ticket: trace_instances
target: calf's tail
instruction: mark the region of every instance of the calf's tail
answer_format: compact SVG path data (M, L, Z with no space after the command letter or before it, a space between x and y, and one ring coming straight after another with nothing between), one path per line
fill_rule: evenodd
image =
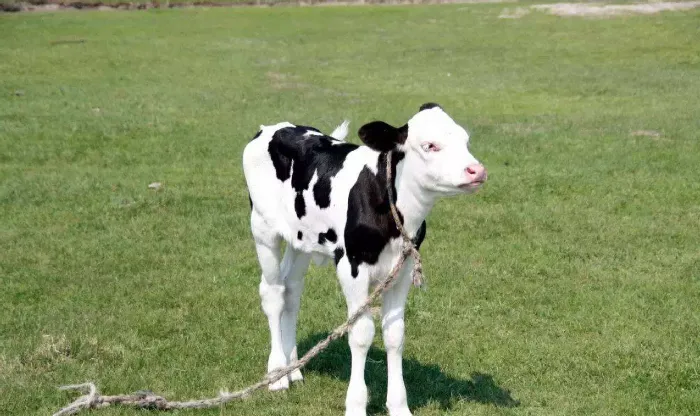
M332 137L338 140L343 140L347 137L348 133L349 124L349 120L344 120L340 125L336 127L330 135Z

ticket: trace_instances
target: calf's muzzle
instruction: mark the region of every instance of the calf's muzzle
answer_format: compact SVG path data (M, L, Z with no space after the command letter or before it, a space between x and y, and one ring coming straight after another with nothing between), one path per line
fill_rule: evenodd
M465 170L466 177L467 179L466 184L471 185L477 185L482 183L486 181L487 177L487 172L485 168L482 164L470 164Z

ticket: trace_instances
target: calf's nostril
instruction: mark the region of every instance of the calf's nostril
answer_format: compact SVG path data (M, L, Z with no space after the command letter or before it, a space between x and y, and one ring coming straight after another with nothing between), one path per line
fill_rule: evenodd
M476 170L472 167L471 166L467 167L467 173L472 174L472 175L476 173Z

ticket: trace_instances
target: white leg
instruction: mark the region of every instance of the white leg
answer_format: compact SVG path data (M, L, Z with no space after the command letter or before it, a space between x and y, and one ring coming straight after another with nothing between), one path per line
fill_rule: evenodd
M351 375L346 398L346 416L365 416L368 399L368 393L364 376L366 357L373 340L375 329L371 314L367 312L358 319L349 332L349 343L351 351ZM367 274L361 271L355 279L351 276L348 263L344 261L339 264L338 273L347 303L349 316L353 314L367 298L369 289L369 280Z
M304 284L304 277L309 265L310 259L310 255L293 249L289 246L285 252L282 264L282 274L284 281L285 288L284 299L284 307L281 320L283 349L288 364L298 359L296 340L296 332L297 320ZM300 370L296 370L290 374L289 379L291 382L304 380Z
M272 231L254 212L251 218L251 226L255 240L258 258L262 271L262 275L259 292L261 299L262 308L267 317L270 331L271 347L267 368L268 372L286 365L287 361L283 348L281 326L281 318L284 305L284 297L285 287L280 275L280 250L281 238ZM285 377L269 386L269 390L277 390L289 388L289 379Z
M388 374L387 397L386 405L390 416L410 416L411 413L408 408L406 390L403 378L402 367L402 355L404 343L404 314L407 295L411 285L410 272L412 265L409 258L396 284L385 292L383 296L382 315L382 325L383 339L387 354L387 368Z

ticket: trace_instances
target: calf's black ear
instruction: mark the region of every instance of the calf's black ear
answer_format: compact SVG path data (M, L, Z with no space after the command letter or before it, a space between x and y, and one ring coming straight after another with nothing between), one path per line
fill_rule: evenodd
M407 124L399 128L394 127L382 121L374 121L363 126L359 129L358 134L363 143L375 150L382 152L394 150L399 145L405 143L408 133L408 126Z

